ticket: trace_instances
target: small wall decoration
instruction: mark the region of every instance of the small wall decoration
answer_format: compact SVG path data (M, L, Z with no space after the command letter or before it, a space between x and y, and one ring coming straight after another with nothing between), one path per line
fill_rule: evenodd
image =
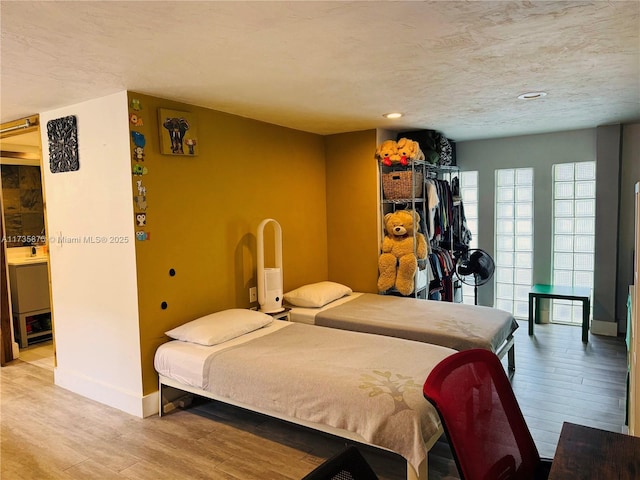
M141 231L136 231L136 240L139 241L145 241L150 239L150 234L149 232Z
M142 110L142 106L140 100L135 98L131 100L130 105L130 106L133 110L138 111Z
M135 162L136 161L144 161L144 149L145 148L136 146L133 150L133 154Z
M166 109L159 109L159 126L160 150L162 154L175 155L193 156L197 155L197 126L195 120L195 116L189 112L178 111Z
M135 206L139 210L146 210L147 206L147 203L146 196L141 196L137 195L133 197Z
M132 170L132 174L136 176L140 176L145 175L148 173L148 168L139 163L137 163L133 165Z
M146 213L136 213L135 218L137 227L141 227L146 226Z
M146 140L145 135L141 133L136 131L131 131L131 136L135 146L138 147L144 148L146 144Z
M139 127L144 125L142 117L138 114L134 112L129 115L130 123L134 126Z
M49 146L50 169L52 173L59 173L79 170L78 138L77 137L77 124L75 116L68 116L57 119L51 120L47 122L47 130Z

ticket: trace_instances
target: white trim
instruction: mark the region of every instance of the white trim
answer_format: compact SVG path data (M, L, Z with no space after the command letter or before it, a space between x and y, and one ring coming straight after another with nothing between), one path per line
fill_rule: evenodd
M119 387L101 382L77 372L58 367L54 368L54 383L56 385L93 400L106 405L123 411L129 414L142 418L143 416L143 400L141 395L133 392L126 391Z
M142 405L143 417L145 418L159 413L159 391L152 392L154 393L143 396L142 401Z
M616 337L618 333L617 323L612 321L602 321L593 319L591 322L591 333L600 335L611 336Z

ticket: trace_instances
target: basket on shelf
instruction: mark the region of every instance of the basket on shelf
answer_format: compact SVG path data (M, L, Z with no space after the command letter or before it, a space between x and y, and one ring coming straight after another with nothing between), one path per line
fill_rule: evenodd
M382 184L384 195L386 199L422 198L423 194L423 173L420 171L405 170L407 171L395 171L382 174Z

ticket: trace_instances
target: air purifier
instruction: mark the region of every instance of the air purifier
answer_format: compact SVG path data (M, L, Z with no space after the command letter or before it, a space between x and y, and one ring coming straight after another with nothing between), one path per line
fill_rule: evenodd
M285 310L282 306L283 288L282 261L282 232L280 224L275 219L265 219L259 224L257 232L257 270L258 292L258 301L260 305L260 311L266 313L275 313ZM265 267L264 244L264 234L265 228L269 223L273 223L274 239L273 243L275 250L274 255L275 265L267 267Z

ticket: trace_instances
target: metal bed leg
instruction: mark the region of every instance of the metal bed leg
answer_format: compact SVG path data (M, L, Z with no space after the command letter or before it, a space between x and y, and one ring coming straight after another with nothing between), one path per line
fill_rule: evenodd
M515 371L515 345L512 345L508 352L508 367L509 371Z

